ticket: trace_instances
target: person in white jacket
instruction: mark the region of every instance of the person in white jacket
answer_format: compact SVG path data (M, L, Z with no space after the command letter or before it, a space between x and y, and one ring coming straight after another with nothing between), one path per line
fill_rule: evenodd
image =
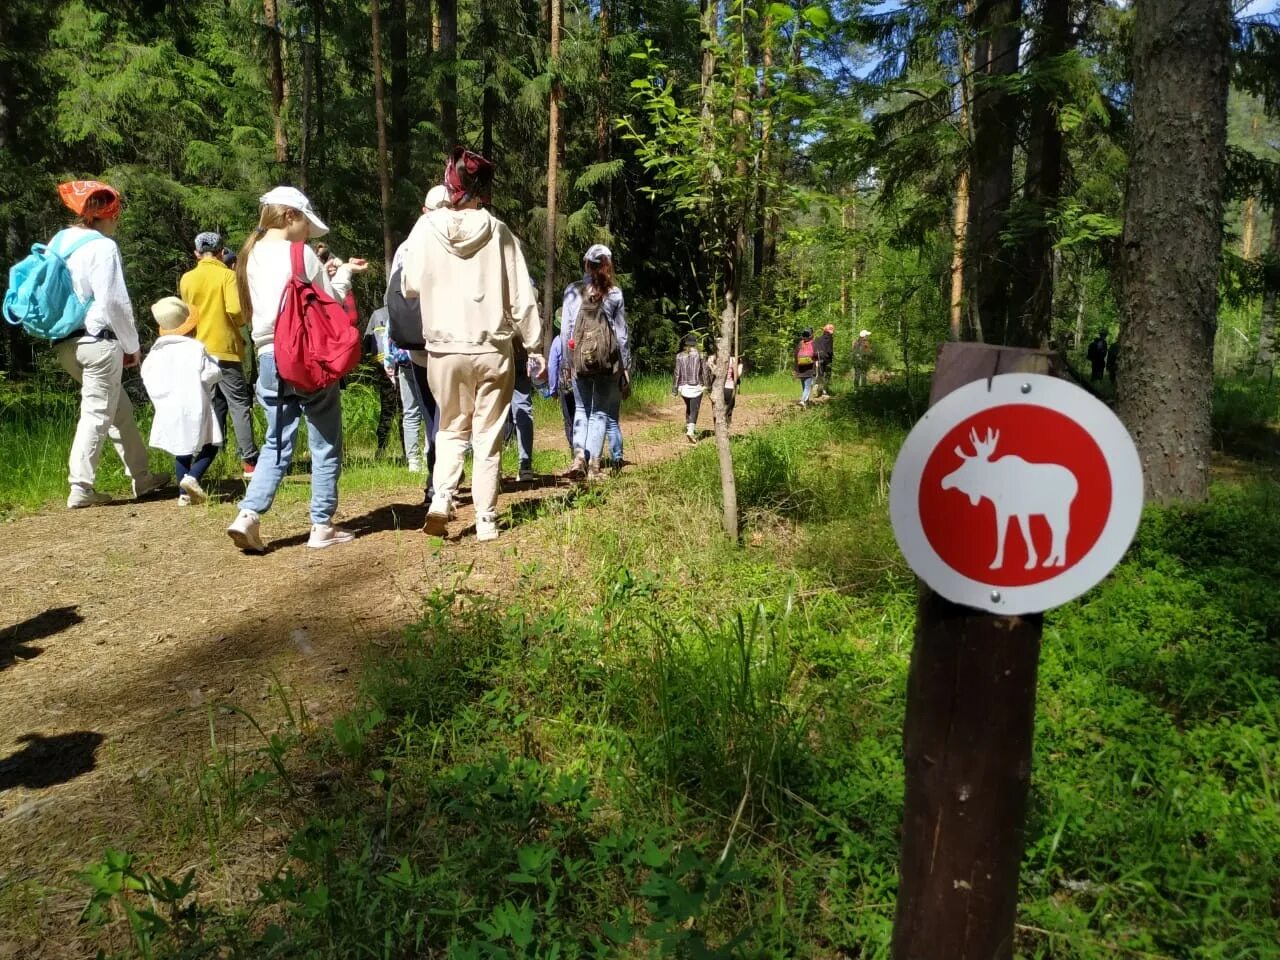
M78 216L75 222L65 233L65 249L81 243L66 260L75 294L88 304L83 329L53 344L60 364L80 386L80 414L69 458L69 510L110 503L113 498L95 489L96 471L107 439L111 441L132 483L134 496L141 497L168 484L168 477L150 472L147 450L135 421L133 407L122 385L123 370L141 362L141 349L123 273L120 251L114 239L122 207L120 193L101 181L74 181L59 185L61 201Z
M405 297L418 297L422 316L425 351L414 352L415 362L426 362L430 390L439 406L438 450L433 492L424 531L442 537L454 512L453 499L462 476L466 445L470 443L474 452L473 497L478 541L494 540L498 535L496 507L500 475L500 457L514 384L514 338L518 338L528 353L535 380L546 370L542 354L542 324L533 287L519 242L509 228L481 206L488 201L494 173L491 162L458 146L449 157L444 180L450 207L428 211L419 219L405 245L402 280Z
M159 334L141 368L141 377L155 409L149 444L175 456L180 506L204 502L208 497L200 482L216 457L223 440L219 418L215 416L212 389L222 378L221 366L208 353L202 342L190 335L196 331L198 316L180 298L171 296L156 302L151 309L157 323Z
M245 552L262 553L266 548L260 533L260 516L269 510L292 461L300 420L306 415L311 464L311 533L307 545L315 550L352 541L354 534L332 524L337 505L342 452L341 387L336 383L314 394L299 394L278 376L274 355L274 337L283 295L292 275L291 244L302 243L305 274L312 285L341 304L352 284L352 274L368 269L365 260L352 258L336 269L332 278L306 241L325 235L329 229L316 214L308 198L296 188L280 186L262 196L259 225L246 242L236 261L242 315L249 324L258 359L257 396L267 415L266 441L237 516L227 531L234 544Z

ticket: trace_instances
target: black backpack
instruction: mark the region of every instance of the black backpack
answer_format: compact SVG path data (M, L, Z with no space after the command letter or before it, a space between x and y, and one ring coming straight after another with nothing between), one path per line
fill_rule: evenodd
M402 291L401 280L402 267L397 267L391 274L384 300L388 313L388 336L398 346L406 350L425 350L423 317L418 299L405 297Z
M586 284L580 283L576 285L580 298L580 305L574 329L572 366L574 375L590 377L620 373L620 348L616 337L603 309L603 300L590 291Z

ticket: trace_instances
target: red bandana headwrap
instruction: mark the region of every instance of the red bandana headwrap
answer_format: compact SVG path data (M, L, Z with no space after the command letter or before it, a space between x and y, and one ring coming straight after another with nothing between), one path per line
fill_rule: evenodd
M444 185L448 191L450 205L455 206L474 199L486 204L490 201L489 191L494 167L491 161L479 154L458 146L453 151L447 161L444 176Z
M93 212L96 219L117 219L121 211L121 195L111 186L102 182L91 181L73 181L59 185L58 190L62 203L78 215L83 215L85 206L91 198L96 196L109 201Z

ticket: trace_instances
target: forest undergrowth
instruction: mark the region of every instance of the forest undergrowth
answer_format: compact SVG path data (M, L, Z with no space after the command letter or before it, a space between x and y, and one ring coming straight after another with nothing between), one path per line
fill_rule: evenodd
M716 454L709 444L549 511L538 520L555 561L519 557L517 577L504 597L457 586L434 594L396 648L370 651L357 706L325 730L298 715L247 752L218 745L151 797L153 848L108 852L84 872L86 915L106 956L287 958L776 957L888 957L902 800L901 728L916 586L896 551L886 513L891 460L911 420L908 401L892 384L837 399L735 442L747 546L734 550L718 536ZM1209 506L1148 511L1132 551L1106 584L1046 618L1033 778L1016 955L1041 960L1276 957L1280 935L1280 484L1247 463L1215 486ZM264 874L242 897L223 897L226 848L275 837ZM165 873L157 864L194 863L193 873Z

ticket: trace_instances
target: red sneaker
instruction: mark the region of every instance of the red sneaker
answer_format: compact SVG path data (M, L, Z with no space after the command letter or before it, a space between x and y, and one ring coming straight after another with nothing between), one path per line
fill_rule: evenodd
M254 474L255 468L255 464L247 462L243 463L243 478L246 480L251 480Z

